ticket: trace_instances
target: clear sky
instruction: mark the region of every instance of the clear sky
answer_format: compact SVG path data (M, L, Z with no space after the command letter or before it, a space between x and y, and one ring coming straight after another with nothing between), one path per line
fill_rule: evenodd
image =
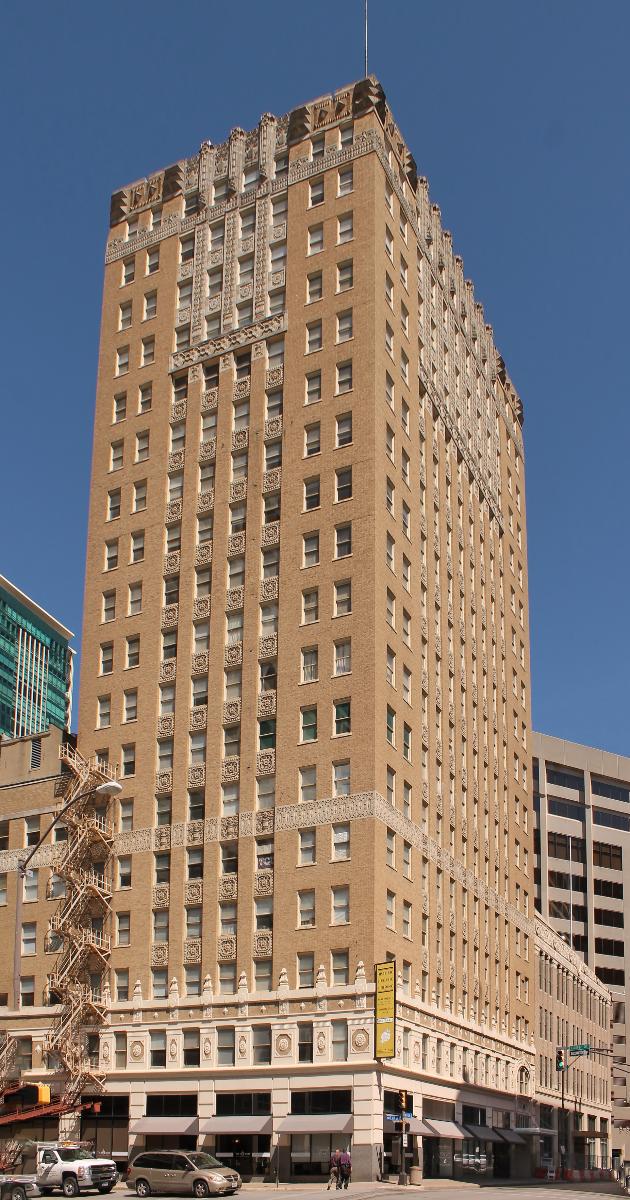
M630 755L629 676L628 450L630 429L628 372L630 151L628 143L630 2L623 0L370 0L370 70L379 76L403 132L481 300L525 408L534 727L548 732ZM35 0L4 7L0 75L3 121L0 481L0 570L80 635L88 487L104 246L111 191L197 150L202 139L221 141L236 124L251 129L263 111L281 112L363 76L362 0L267 0L107 3Z

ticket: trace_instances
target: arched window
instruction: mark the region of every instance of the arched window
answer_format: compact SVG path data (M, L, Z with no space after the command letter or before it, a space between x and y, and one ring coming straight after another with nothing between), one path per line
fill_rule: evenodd
M529 1072L526 1067L521 1067L518 1072L518 1092L522 1095L527 1095L529 1092Z

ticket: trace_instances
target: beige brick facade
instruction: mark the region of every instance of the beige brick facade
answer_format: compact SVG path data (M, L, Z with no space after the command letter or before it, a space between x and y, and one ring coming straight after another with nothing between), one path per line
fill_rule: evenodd
M147 1093L195 1093L200 1143L220 1146L218 1093L264 1091L271 1094L271 1155L283 1175L316 1172L330 1142L305 1142L281 1127L299 1093L351 1089L353 1153L357 1177L371 1178L397 1158L383 1123L383 1095L404 1085L414 1093L414 1116L512 1127L534 1120L535 967L525 495L521 407L469 281L374 78L230 138L114 195L107 250L91 490L79 727L80 749L121 763L122 793L113 867L111 1031L100 1038L110 1093L130 1096L131 1146L144 1144ZM372 1056L372 968L391 955L397 962L399 1018L396 1058L378 1069ZM432 1173L459 1172L476 1153L473 1134L464 1142L437 1138L424 1166ZM527 1171L531 1152L523 1139L507 1147L513 1170ZM151 1035L164 1032L164 1069L154 1057Z

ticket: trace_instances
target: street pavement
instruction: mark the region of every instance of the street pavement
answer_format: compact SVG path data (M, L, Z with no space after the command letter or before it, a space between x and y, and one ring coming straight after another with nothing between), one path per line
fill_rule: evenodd
M410 1200L414 1194L425 1200L459 1200L463 1193L480 1192L479 1200L551 1200L561 1194L563 1200L586 1200L590 1196L593 1200L605 1196L622 1196L623 1192L619 1184L612 1182L573 1184L560 1182L551 1184L545 1183L507 1181L503 1184L484 1184L446 1180L427 1180L422 1186L403 1189L392 1183L353 1183L348 1190L349 1200L389 1200L406 1192ZM292 1200L324 1200L328 1195L326 1186L315 1183L307 1184L280 1183L278 1187L271 1183L266 1185L254 1183L244 1185L240 1194L248 1200L269 1200L276 1193L290 1194ZM123 1185L119 1185L115 1191L129 1199L136 1194Z

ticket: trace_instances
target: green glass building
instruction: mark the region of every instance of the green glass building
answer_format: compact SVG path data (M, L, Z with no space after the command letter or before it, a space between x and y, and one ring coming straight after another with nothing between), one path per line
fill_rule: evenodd
M73 652L69 644L72 633L7 579L0 575L0 736L18 737L46 730L50 724L69 731L71 717Z

